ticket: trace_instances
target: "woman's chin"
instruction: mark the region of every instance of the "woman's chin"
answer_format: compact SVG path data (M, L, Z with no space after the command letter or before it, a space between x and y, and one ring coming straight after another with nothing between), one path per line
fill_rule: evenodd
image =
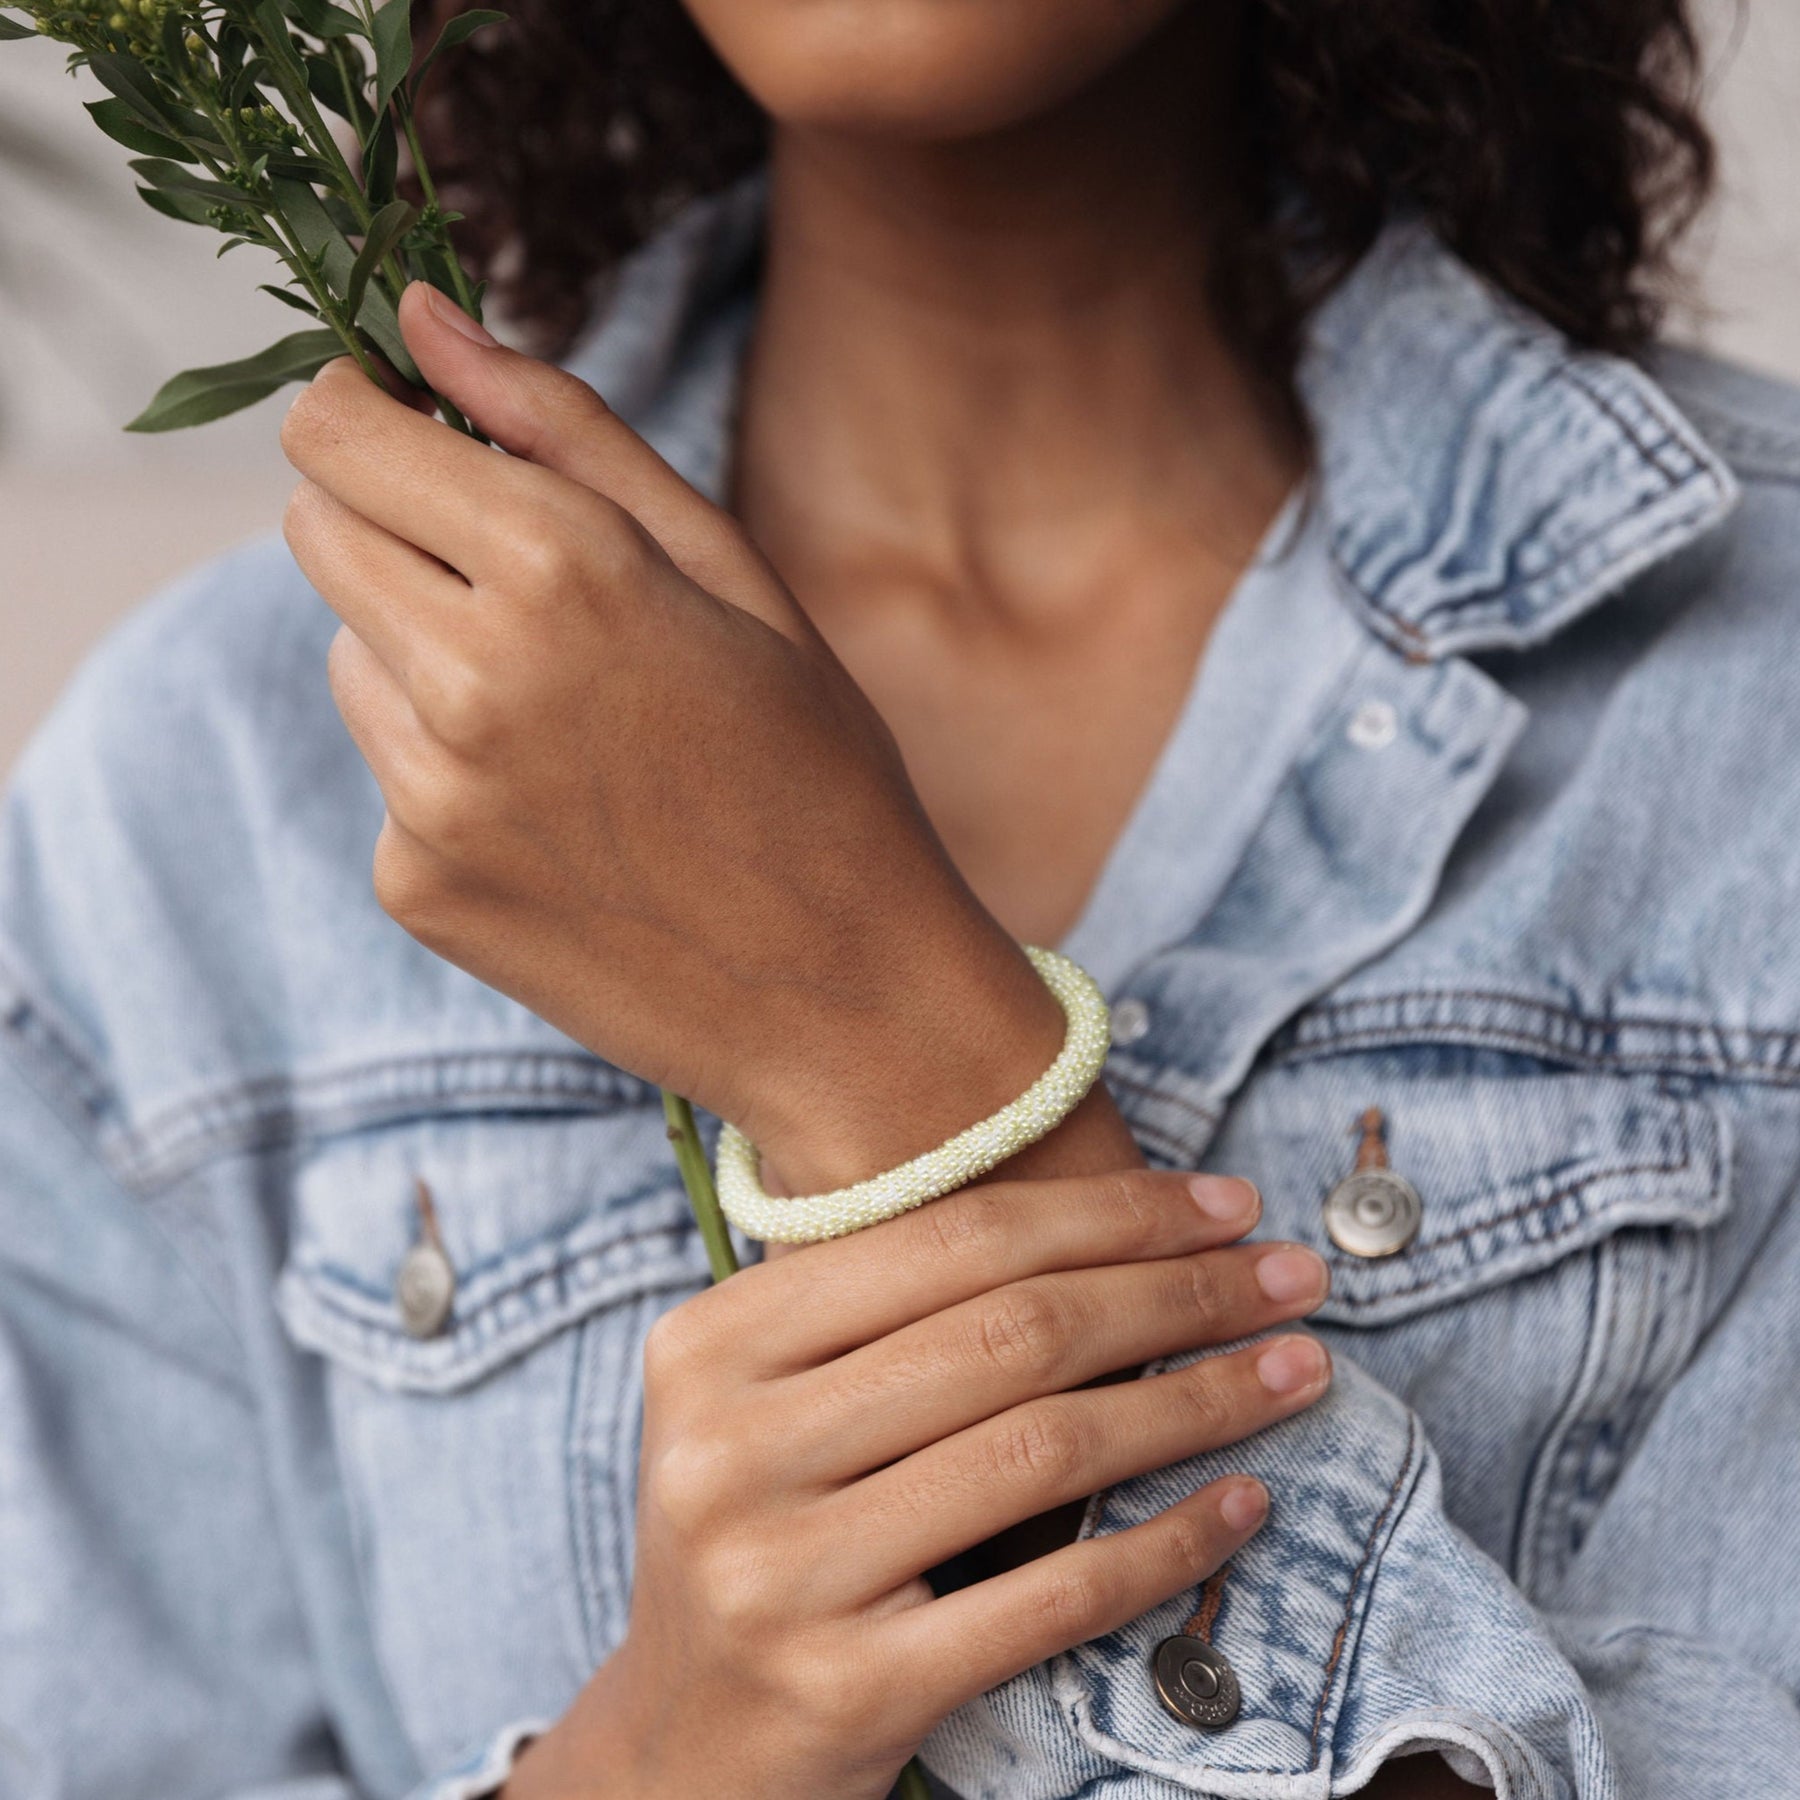
M925 142L948 142L1004 131L1046 113L1090 85L1143 44L1187 0L685 0L691 15L744 87L775 120L797 128Z

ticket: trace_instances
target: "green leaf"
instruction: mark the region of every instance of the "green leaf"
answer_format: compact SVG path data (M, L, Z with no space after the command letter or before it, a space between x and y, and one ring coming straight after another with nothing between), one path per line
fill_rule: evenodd
M227 108L235 111L245 105L262 104L262 96L258 89L258 83L271 78L273 73L267 59L258 56L248 60L232 74L224 89L224 100Z
M33 37L39 34L31 27L19 23L0 13L0 41L13 41Z
M320 197L310 186L277 177L270 182L276 208L303 250L317 258L321 277L335 295L344 297L358 256ZM394 304L380 284L370 283L355 321L408 384L425 385L401 335Z
M305 313L315 319L321 316L313 303L303 296L294 292L290 289L269 284L260 284L260 290L270 295L288 306Z
M126 104L144 122L167 131L179 131L180 108L174 105L142 63L127 55L109 52L94 52L87 59L88 65L103 85Z
M231 363L182 372L164 384L145 411L124 428L136 432L160 432L204 424L255 403L289 382L310 379L324 364L346 351L335 331L311 330L289 336L256 356Z
M412 207L402 200L394 200L382 208L373 220L351 271L345 299L346 309L353 320L361 309L370 278L415 223L418 215Z
M153 210L169 218L210 229L213 223L207 216L207 208L204 204L145 186L139 186L136 191L140 198Z
M221 245L215 254L215 260L222 259L223 255L236 248L252 244L255 240L239 235L234 235L226 239Z
M238 189L192 174L177 163L157 158L133 159L128 166L150 186L168 194L179 195L245 210L255 210L258 203L248 194Z
M144 154L189 163L198 161L197 155L180 142L140 123L130 107L116 97L85 104L85 108L103 132L120 144Z
M367 33L360 18L328 0L287 0L287 9L291 17L310 35L321 40L350 36L366 37Z
M289 151L270 153L266 158L266 172L272 176L278 175L299 181L320 184L333 179L333 172L317 158Z
M101 83L147 126L189 142L217 144L216 132L209 121L164 90L143 64L131 56L96 51L84 59Z
M397 132L392 109L382 114L374 129L364 158L363 185L370 204L379 208L394 199L398 167Z
M410 8L411 0L388 0L373 15L373 42L376 54L377 90L375 108L377 114L384 112L391 97L408 75L412 56Z
M509 15L502 11L479 9L460 14L448 21L412 79L411 93L416 96L428 72L442 53L463 43L476 32L488 26L507 22Z
M259 33L259 46L272 64L278 79L285 77L296 89L305 86L305 72L303 60L292 38L288 21L275 0L262 0L254 9L253 17Z

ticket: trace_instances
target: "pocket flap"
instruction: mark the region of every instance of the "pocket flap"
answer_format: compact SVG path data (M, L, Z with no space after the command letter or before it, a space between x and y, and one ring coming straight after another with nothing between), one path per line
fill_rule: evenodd
M1341 1323L1371 1323L1405 1315L1531 1272L1628 1226L1705 1227L1724 1215L1728 1194L1726 1134L1712 1105L1645 1077L1563 1070L1454 1047L1409 1046L1402 1050L1299 1061L1266 1069L1246 1088L1207 1160L1257 1181L1264 1191L1267 1231L1314 1244L1333 1266L1333 1294L1318 1317ZM1421 1196L1422 1216L1415 1238L1397 1254L1376 1258L1351 1255L1330 1240L1324 1204L1334 1186L1354 1171L1365 1116L1378 1110L1386 1160Z
M293 1234L275 1300L291 1338L384 1388L446 1394L470 1384L591 1311L644 1291L704 1285L708 1266L669 1152L661 1110L634 1108L597 1117L437 1117L323 1140L297 1151ZM427 1183L440 1239L455 1278L449 1316L438 1332L417 1338L406 1330L396 1291L401 1262L423 1231L416 1183Z

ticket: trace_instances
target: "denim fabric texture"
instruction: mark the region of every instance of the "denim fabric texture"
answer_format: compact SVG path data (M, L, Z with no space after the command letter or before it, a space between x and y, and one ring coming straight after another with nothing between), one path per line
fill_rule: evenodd
M1660 350L1643 365L1574 350L1412 224L1395 223L1315 323L1302 377L1321 456L1232 597L1160 761L1065 948L1140 1012L1107 1077L1151 1161L1249 1175L1265 1194L1264 1234L1316 1244L1336 1278L1318 1325L1338 1359L1328 1399L1248 1443L1124 1483L1091 1502L1083 1531L1117 1532L1230 1468L1263 1476L1274 1512L1225 1577L1211 1631L1244 1692L1237 1722L1206 1733L1159 1706L1149 1659L1196 1607L1193 1593L1020 1676L941 1723L923 1757L966 1800L1315 1800L1356 1791L1387 1758L1431 1751L1510 1800L1761 1800L1800 1795L1800 778L1800 396L1697 355ZM0 846L0 1795L462 1800L494 1790L520 1740L560 1713L627 1626L644 1333L707 1278L651 1090L420 948L378 911L368 877L381 800L330 703L323 654L336 623L273 541L220 560L148 603L93 657L16 771ZM689 209L631 263L573 366L705 492L725 492L737 375L754 312L764 189L757 177ZM1382 1261L1345 1256L1325 1234L1323 1198L1352 1169L1367 1108L1424 1206L1417 1240ZM457 1290L443 1331L408 1336L394 1296L420 1175L431 1183Z

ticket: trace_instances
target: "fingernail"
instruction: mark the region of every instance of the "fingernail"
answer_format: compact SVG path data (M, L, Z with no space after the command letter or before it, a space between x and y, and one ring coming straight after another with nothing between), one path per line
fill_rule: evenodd
M473 342L484 347L497 347L498 340L450 298L439 290L426 283L426 303L436 318Z
M1189 1190L1200 1209L1211 1217L1223 1223L1249 1222L1260 1212L1261 1196L1254 1184L1242 1178L1195 1175L1188 1181Z
M1257 1282L1268 1299L1282 1305L1321 1300L1328 1289L1329 1275L1325 1264L1317 1254L1303 1247L1289 1246L1273 1251L1258 1261L1255 1270Z
M1258 1526L1267 1514L1269 1503L1267 1491L1259 1481L1246 1478L1230 1487L1220 1500L1220 1514L1227 1526L1235 1532L1248 1532Z
M1285 1396L1317 1383L1328 1372L1329 1362L1322 1345L1312 1338L1297 1335L1278 1339L1258 1357L1255 1367L1260 1381L1270 1393Z

